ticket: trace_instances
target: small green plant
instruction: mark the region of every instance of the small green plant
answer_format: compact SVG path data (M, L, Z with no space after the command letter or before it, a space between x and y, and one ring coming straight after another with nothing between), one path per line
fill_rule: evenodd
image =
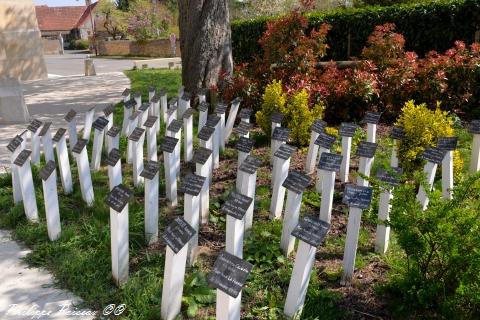
M198 271L194 271L185 279L184 290L182 301L186 308L186 314L190 317L196 317L199 308L207 306L215 302L215 291L208 287L207 279L205 273Z
M454 195L452 200L441 199L440 192L429 192L430 203L427 209L422 211L416 198L416 190L413 184L400 185L395 189L390 218L390 225L395 233L399 245L406 254L396 261L390 274L389 288L395 296L401 297L403 308L402 312L411 313L413 306L420 312L433 317L460 318L471 319L480 317L480 250L480 238L478 234L480 227L480 172L467 178L455 187L453 191ZM421 177L417 175L416 180L421 181Z

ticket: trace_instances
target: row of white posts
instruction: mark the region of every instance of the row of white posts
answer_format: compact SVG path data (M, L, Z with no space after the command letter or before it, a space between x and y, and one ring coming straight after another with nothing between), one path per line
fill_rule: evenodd
M104 116L93 121L93 108L86 113L87 124L83 132L95 129L91 163L89 164L86 146L88 140L76 138L75 111L70 111L65 118L68 124L71 149L77 162L82 198L89 205L93 205L94 195L90 172L99 169L104 137L106 137L108 173L111 192L106 200L111 209L112 247L112 275L119 287L128 280L128 201L132 193L122 183L119 143L119 135L124 132L129 136L129 147L135 186L145 183L145 236L148 244L158 241L158 171L156 139L161 117L166 126L166 135L160 147L164 154L166 194L171 206L177 204L177 180L180 170L180 143L182 126L184 130L184 153L186 162L193 160L196 164L196 174L186 176L180 189L185 195L183 219L177 218L161 237L168 243L163 292L176 293L162 295L162 319L173 319L180 311L185 264L192 265L197 255L199 224L208 222L208 186L212 183L212 171L219 166L219 153L233 131L241 137L237 140L238 160L237 185L222 209L227 215L226 251L219 256L208 282L217 289L217 319L240 319L241 289L252 266L242 260L244 232L252 227L257 169L262 162L250 155L254 142L248 138L250 109L243 109L239 111L240 125L234 130L233 125L241 101L235 99L228 117L225 121L226 105L218 105L213 116L200 116L206 118L198 133L201 147L193 154L192 123L193 110L189 107L189 94L183 94L180 100L183 121L176 120L177 102L171 100L170 108L163 109L167 97L151 94L151 104L143 104L135 97L135 107L128 98L123 114L130 116L121 128L113 125L113 106L104 109ZM340 180L348 181L351 140L358 126L343 123L340 130L342 138L342 156L329 153L335 138L323 132L326 123L317 120L312 126L312 133L305 171L313 174L312 165L318 162L317 189L322 195L319 217L306 217L299 222L299 213L303 192L310 182L310 177L298 171L288 171L291 156L297 149L287 144L289 130L281 127L282 115L278 113L272 115L272 201L270 209L272 218L281 218L286 190L288 190L280 246L287 257L294 249L294 236L300 240L285 307L285 315L294 316L301 312L317 247L325 237L330 224L336 171L340 171ZM27 132L39 158L41 140L47 163L40 173L43 185L49 239L54 240L60 236L60 222L53 145L55 143L63 189L66 194L72 192L72 181L64 128L59 129L52 140L49 123L43 124L35 119L25 132L15 137L7 147L12 156L12 178L15 202L24 201L26 216L32 221L39 221L29 157L34 158L33 152L26 149ZM357 149L360 162L357 185L346 185L343 201L350 207L344 256L342 284L350 283L353 274L362 210L370 207L371 191L367 181L376 148L375 135L379 114L370 113L366 115L367 129L367 141L360 143ZM439 148L427 149L423 157L428 161L425 170L430 188L437 164L442 163L445 174L442 183L445 198L451 197L452 179L452 153L456 146L456 137L446 137L438 142ZM380 223L377 227L376 250L383 253L387 250L389 229ZM379 219L387 221L392 190L383 190L380 196ZM400 128L394 128L391 135L394 140L391 164L398 164L397 143L404 136ZM392 185L399 181L388 170L379 170L376 177ZM475 151L475 143L480 133L473 122L471 130L474 134L473 162L478 161L479 145ZM428 202L425 190L421 187L417 198L424 208ZM143 150L145 131L147 136L148 161L144 163ZM238 277L225 277L222 271L229 270Z

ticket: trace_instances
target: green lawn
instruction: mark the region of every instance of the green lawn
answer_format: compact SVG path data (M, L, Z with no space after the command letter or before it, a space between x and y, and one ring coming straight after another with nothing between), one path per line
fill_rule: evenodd
M111 280L109 210L104 200L108 192L108 178L105 166L92 176L95 193L95 205L91 208L86 207L81 198L76 166L71 156L74 191L72 195L65 196L59 190L62 236L57 242L49 242L47 235L40 179L38 175L39 168L33 166L33 173L40 218L40 224L30 224L26 219L21 205L13 206L10 175L0 176L0 228L12 229L15 238L23 242L34 250L25 258L29 265L47 268L57 278L59 287L68 289L84 299L86 306L100 311L109 304L126 304L127 309L121 318L130 319L159 319L160 311L165 247L163 243L146 246L144 235L144 217L143 188L136 188L134 198L129 204L130 244L130 277L126 286L120 289L116 288ZM245 238L244 259L255 265L243 293L242 319L283 319L282 312L293 264L293 258L284 259L279 247L281 228L281 221L269 221L268 212L271 194L269 184L270 170L267 165L259 170L254 228ZM225 218L218 210L235 184L236 152L231 152L232 142L227 147L231 149L222 155L222 165L217 176L222 178L212 188L210 204L210 224L201 230L199 240L204 252L194 268L187 270L182 313L183 318L215 319L215 293L206 285L206 275L211 269L216 255L224 243ZM344 242L344 233L329 236L317 254L317 262L312 274L302 319L322 319L355 318L360 315L351 309L369 309L369 303L360 296L353 297L354 305L349 306L350 297L338 286ZM357 267L366 272L373 265L386 266L386 262L400 255L393 238L390 253L384 258L373 253L374 230L376 223L375 205L371 210L367 210L361 232L357 257ZM167 88L169 96L175 95L180 82L180 70L151 70L126 71L132 82L132 91L141 90L143 99L148 97L148 86L153 85L157 88ZM183 215L182 196L176 209L166 209L163 162L160 157L160 233L174 216ZM319 196L311 188L305 194L301 213L318 213ZM257 131L253 136L257 142L255 154L268 162L268 149L264 135ZM381 139L374 168L387 160L390 150L390 139ZM126 139L122 138L121 143L124 184L132 188L131 166L125 164ZM340 206L341 199L338 193L335 198L336 208L332 224L345 225L347 211ZM116 105L115 122L121 124L122 102ZM372 289L374 298L382 301L388 298ZM352 294L364 290L362 281ZM468 140L468 135L463 134L461 143ZM159 136L164 136L163 127Z

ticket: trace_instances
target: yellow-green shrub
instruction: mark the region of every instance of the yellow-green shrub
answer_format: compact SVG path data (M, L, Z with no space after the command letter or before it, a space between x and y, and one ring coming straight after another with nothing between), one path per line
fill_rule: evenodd
M261 108L262 109L255 114L257 123L267 135L270 135L271 129L271 122L270 117L273 111L277 111L285 113L285 106L287 99L287 95L283 91L282 85L281 81L272 80L274 81L265 87L265 92L263 95L263 102Z
M435 110L431 110L424 104L415 105L413 100L406 102L397 121L397 125L402 126L406 134L406 138L399 144L399 157L402 168L407 172L412 172L421 168L421 162L419 157L424 151L426 147L431 145L435 146L439 137L450 136L454 136L453 122L452 118L448 116L448 113L439 109L440 105L438 102ZM454 156L454 172L457 178L461 173L463 163L459 153L455 151Z

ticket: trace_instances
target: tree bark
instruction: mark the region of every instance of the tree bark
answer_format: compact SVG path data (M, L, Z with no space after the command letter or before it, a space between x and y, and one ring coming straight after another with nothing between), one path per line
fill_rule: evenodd
M218 79L220 72L232 73L233 67L230 24L229 19L228 0L179 0L179 12L180 44L182 63L182 80L185 90L194 94L200 88L209 88L217 84Z

